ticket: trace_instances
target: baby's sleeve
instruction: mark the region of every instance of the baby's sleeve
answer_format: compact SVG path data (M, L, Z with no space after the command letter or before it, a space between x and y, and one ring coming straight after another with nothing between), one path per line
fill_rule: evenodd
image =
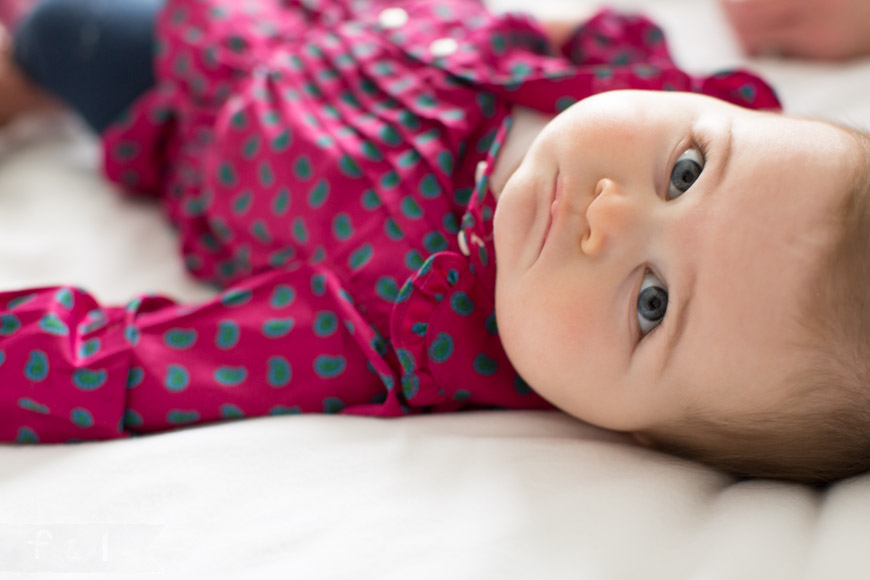
M43 442L107 439L232 418L306 412L390 415L403 413L384 386L396 380L385 358L387 344L374 326L368 323L333 273L313 265L299 265L294 269L272 271L252 278L204 303L185 306L163 296L142 296L121 307L101 307L88 292L67 286L0 294L0 441Z

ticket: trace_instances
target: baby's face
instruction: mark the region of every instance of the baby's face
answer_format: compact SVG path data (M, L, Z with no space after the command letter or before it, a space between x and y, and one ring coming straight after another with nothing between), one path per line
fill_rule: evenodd
M622 91L597 95L575 105L546 125L502 190L495 216L497 267L496 306L499 329L508 356L529 384L558 407L588 422L610 429L634 431L670 423L692 407L723 414L773 409L788 394L782 379L799 364L798 351L788 345L798 335L799 298L810 286L820 258L835 237L830 218L849 187L858 158L853 139L844 131L822 123L745 110L708 97L689 94Z

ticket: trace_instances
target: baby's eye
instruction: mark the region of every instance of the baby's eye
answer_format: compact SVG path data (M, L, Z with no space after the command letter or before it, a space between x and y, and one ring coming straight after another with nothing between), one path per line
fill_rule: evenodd
M643 337L655 328L663 319L666 313L668 302L668 292L664 285L655 274L648 272L644 276L638 296L637 303L637 318Z
M704 166L704 157L701 151L696 148L691 148L681 154L675 163L671 174L667 196L669 201L681 195L692 186L702 173Z

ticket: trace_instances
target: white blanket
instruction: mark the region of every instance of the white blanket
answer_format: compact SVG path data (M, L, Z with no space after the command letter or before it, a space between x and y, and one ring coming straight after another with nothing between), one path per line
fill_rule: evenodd
M140 578L256 577L385 579L468 578L767 580L870 578L870 474L821 489L761 480L740 482L706 467L645 450L621 437L583 424L558 413L494 412L389 420L327 416L271 417L114 442L28 447L0 446L0 578L138 574ZM0 169L0 288L72 283L91 289L103 302L120 303L140 292L158 291L185 300L205 299L213 293L185 276L175 248L176 239L154 203L123 198L98 177L96 142L73 120L28 119L6 134ZM788 111L870 127L870 60L841 65L743 61L714 0L614 1L615 6L641 8L664 25L678 62L695 73L743 63L762 73L780 92ZM593 3L579 0L500 0L491 4L498 9L528 9L550 18L582 17Z

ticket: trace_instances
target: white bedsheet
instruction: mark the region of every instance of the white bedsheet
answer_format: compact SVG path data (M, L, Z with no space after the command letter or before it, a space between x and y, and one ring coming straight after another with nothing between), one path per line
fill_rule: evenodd
M710 469L640 448L622 438L555 413L497 412L392 420L317 416L265 418L115 442L29 447L0 446L0 578L116 577L124 572L159 578L285 577L289 578L614 579L769 580L870 578L870 474L822 490L761 480L740 482ZM122 198L98 177L96 143L73 121L35 119L19 124L12 148L0 159L0 288L72 282L89 289L105 302L120 303L141 292L157 291L190 301L213 295L185 276L175 250L175 238L153 203ZM747 63L777 86L789 111L870 127L870 60L837 66L765 61ZM612 5L642 8L665 25L675 56L684 67L697 72L744 63L713 0L612 1ZM595 3L575 0L499 0L490 4L500 9L530 9L549 17L581 16Z

